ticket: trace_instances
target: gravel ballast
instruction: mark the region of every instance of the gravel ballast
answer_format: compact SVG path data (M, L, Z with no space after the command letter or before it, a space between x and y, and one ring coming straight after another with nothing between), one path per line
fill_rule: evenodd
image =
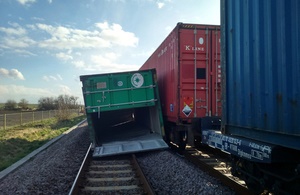
M90 143L87 128L87 123L85 122L64 136L56 142L38 154L23 165L0 181L0 192L2 195L21 194L68 194L69 190L70 190L79 168Z
M90 144L86 121L67 134L31 159L13 172L8 175L0 181L0 195L23 194L68 194L71 188L85 154ZM235 194L231 189L223 185L218 181L189 162L184 158L177 155L169 150L158 151L139 153L137 157L143 171L158 195L174 194Z
M235 194L231 189L227 187L222 184L217 180L201 170L188 161L184 158L179 156L175 153L168 150L163 150L165 151L160 151L142 154L137 158L142 169L149 182L150 182L154 190L157 195L166 195L164 194L173 195L190 194L192 195L197 194L201 194L205 195L210 194Z

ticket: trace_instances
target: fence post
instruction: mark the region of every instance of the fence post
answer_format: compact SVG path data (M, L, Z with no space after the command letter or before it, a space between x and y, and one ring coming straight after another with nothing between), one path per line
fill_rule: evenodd
M4 119L3 117L4 122L3 120L4 127L4 130L6 130L6 114L4 114Z
M34 122L34 112L32 112L32 122Z
M22 127L22 112L20 112L20 124Z
M3 128L5 131L6 127L6 114L4 114L3 117Z
M43 110L42 112L42 122L43 120Z

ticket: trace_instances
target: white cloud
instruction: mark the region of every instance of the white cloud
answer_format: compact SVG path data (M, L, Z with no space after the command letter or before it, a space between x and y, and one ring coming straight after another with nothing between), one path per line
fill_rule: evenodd
M127 71L136 70L140 67L138 65L122 64L118 63L117 60L120 57L115 53L109 52L111 53L106 53L102 55L91 55L89 64L82 62L79 64L80 66L77 65L77 68L84 69L82 70L95 72L102 73L116 72Z
M122 56L117 52L108 52L102 51L104 52L96 52L92 54L91 53L87 55L85 55L87 54L81 55L85 57L85 59L80 59L81 56L76 57L76 60L74 60L70 61L73 66L83 72L89 72L106 73L113 72L118 71L116 72L124 71L137 70L140 66L141 65L131 64L119 63L120 60Z
M73 58L72 56L66 53L60 52L61 53L57 53L55 56L60 59L65 61L70 60L74 59Z
M26 99L27 100L31 103L37 103L39 98L42 96L50 97L54 96L58 95L57 94L50 92L50 90L43 88L32 88L19 85L0 85L1 96L0 97L0 102L5 102L9 99L11 99L17 101L22 98Z
M165 32L169 33L170 32L174 29L174 26L166 26L165 28Z
M37 17L33 17L30 19L37 21L45 21L45 19Z
M35 0L17 0L20 4L24 5L32 3L35 3L37 1Z
M131 64L121 64L113 63L109 65L99 64L95 64L89 65L84 67L85 72L88 72L88 74L95 74L95 72L100 73L108 73L117 72L130 71L139 70L137 69L141 66L137 65Z
M109 47L111 43L107 40L105 40L99 36L99 32L94 31L90 31L75 29L68 28L60 26L58 27L54 27L50 25L42 24L37 24L37 27L41 30L47 32L50 36L50 38L43 41L39 42L39 46L43 48L54 49L58 49L60 50L77 48L82 49Z
M26 29L21 27L19 24L15 23L10 23L8 24L13 27L9 27L11 28L0 27L0 32L2 32L6 34L6 36L0 36L0 47L3 48L7 49L20 48L26 48L35 44L35 41L28 37L27 35L27 31Z
M107 21L102 23L95 23L92 30L84 30L62 26L55 26L42 23L32 24L28 24L23 27L16 23L10 23L11 28L0 27L0 50L4 51L8 50L24 56L37 56L35 53L44 51L57 58L64 61L69 62L77 68L81 70L93 70L105 72L132 70L138 69L138 65L127 65L123 63L121 64L117 62L120 56L118 53L122 53L124 49L129 50L125 47L136 47L139 40L134 33L126 31L118 24L109 24ZM58 76L46 75L42 79L49 82L61 80ZM30 36L38 34L44 36ZM107 51L107 49L112 50L112 47L114 52ZM4 36L1 37L1 31ZM42 48L37 51L36 48ZM51 53L53 49L55 53Z
M27 33L25 29L20 27L21 26L13 26L16 28L10 28L0 27L0 31L4 32L5 33L9 36L21 36L26 34Z
M42 78L43 80L48 82L55 81L59 81L63 80L60 74L55 75L57 76L51 75L44 75Z
M86 66L85 62L81 60L76 60L78 61L72 61L72 64L76 66L75 67L79 69L83 69L85 66L86 68Z
M158 1L157 5L160 10L162 7L164 7L165 3L159 2Z
M51 80L56 81L57 81L57 78L55 76L49 75L51 76L48 76Z
M14 69L8 70L4 68L0 68L0 77L1 75L0 79L2 77L12 78L14 79L25 80L25 79L22 73L20 72L16 69Z
M50 80L50 78L49 77L44 75L42 79L45 81L49 82Z
M82 56L83 55L79 52L74 53L78 56Z
M91 49L111 48L120 46L125 47L137 47L139 39L131 32L124 31L121 25L117 24L110 24L106 22L102 23L95 23L93 30L84 30L62 26L54 26L41 23L33 24L29 24L22 27L16 23L10 23L10 28L0 27L0 48L12 50L23 48L22 49L28 48L27 51L31 53L30 49L34 49L37 47L44 49L61 50L77 50L75 53L80 49L84 50ZM68 52L68 54L60 52L55 55L58 58L65 60L72 60L73 57ZM35 35L39 33L39 37Z
M56 75L59 80L63 80L63 79L60 74L58 74Z
M115 53L111 52L107 53L102 54L104 55L92 55L91 57L91 61L96 64L110 65L115 61L118 59L119 55Z
M154 48L146 51L130 52L127 48L124 54L123 50L114 50L114 52L104 49L99 50L92 52L94 53L89 52L78 55L78 54L73 55L74 59L69 61L74 68L78 69L83 72L83 74L95 72L100 73L104 73L126 71L138 70L140 68L141 64L137 62L136 64L131 63L131 58L143 58L147 59L153 52ZM128 60L124 61L124 56Z
M33 53L26 50L18 49L17 49L13 51L21 55L26 57L31 56L35 56L37 55Z
M36 42L31 39L27 37L23 37L19 38L11 37L10 38L6 37L2 39L3 43L2 47L1 45L0 47L7 48L26 48L34 45L35 43ZM1 40L0 42L1 44Z
M59 85L59 90L61 94L72 95L72 91L71 90L68 86L64 85Z
M133 47L137 46L138 42L138 38L136 37L135 37L134 33L124 31L122 28L122 26L118 24L112 24L110 27L107 22L103 22L105 23L96 23L95 25L102 30L100 34L105 40L109 40L113 43L117 45L125 46L129 46Z
M59 50L68 49L72 49L77 48L82 49L103 48L107 48L113 45L127 46L134 47L138 44L138 39L133 33L124 31L119 24L114 24L110 25L106 22L102 23L97 23L94 25L100 29L90 31L77 29L60 26L56 27L51 25L43 24L38 24L36 25L38 29L48 33L50 36L50 38L43 41L39 42L39 46L44 48L61 49Z
M160 9L166 6L166 4L170 3L171 2L173 1L171 0L158 0L156 3L158 8Z

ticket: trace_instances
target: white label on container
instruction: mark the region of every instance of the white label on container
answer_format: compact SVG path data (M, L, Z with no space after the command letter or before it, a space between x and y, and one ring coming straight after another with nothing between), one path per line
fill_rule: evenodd
M119 87L123 86L123 82L122 81L118 81L117 84Z
M201 38L199 38L199 44L201 44L201 46L204 42L204 40L201 36Z
M131 82L134 87L138 88L142 86L144 82L144 80L143 76L139 73L134 73L136 74L133 74L131 78Z

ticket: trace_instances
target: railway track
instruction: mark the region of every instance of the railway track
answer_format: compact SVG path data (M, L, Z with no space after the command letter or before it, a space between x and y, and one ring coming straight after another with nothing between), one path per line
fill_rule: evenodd
M211 175L217 178L224 184L231 188L238 194L252 194L247 188L244 181L239 179L239 178L233 176L230 171L230 167L231 167L230 163L229 156L223 153L219 153L213 149L205 147L197 148L187 146L186 150L182 153L185 157L187 159L203 170L206 170Z
M69 195L80 194L150 194L148 195L155 194L143 173L137 162L134 154L118 156L110 157L106 157L99 159L92 159L91 146L90 146L88 151L78 173L71 189Z

